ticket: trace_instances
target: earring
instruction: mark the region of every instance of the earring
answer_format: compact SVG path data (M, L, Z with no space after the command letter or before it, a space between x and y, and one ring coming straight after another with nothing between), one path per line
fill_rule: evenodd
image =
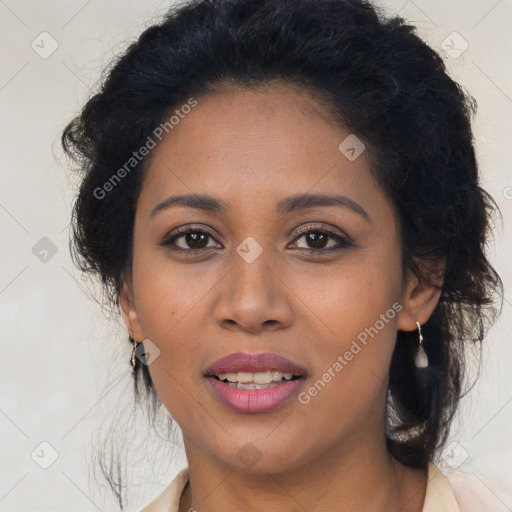
M135 369L137 363L136 362L136 350L139 344L142 343L137 341L133 339L133 334L131 330L129 333L129 339L133 344L133 348L131 356L131 364L133 369Z
M416 322L418 328L419 338L419 342L416 354L414 358L414 363L417 368L424 368L428 367L428 358L423 348L423 337L421 331L421 327L419 323L420 322Z

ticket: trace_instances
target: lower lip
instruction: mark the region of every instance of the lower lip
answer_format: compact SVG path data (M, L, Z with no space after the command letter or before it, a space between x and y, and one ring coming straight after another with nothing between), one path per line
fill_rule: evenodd
M297 393L304 381L303 377L295 380L287 381L272 388L256 390L245 390L233 388L219 380L213 377L206 377L209 383L216 396L227 406L233 410L244 413L262 413L270 411L278 407L284 402Z

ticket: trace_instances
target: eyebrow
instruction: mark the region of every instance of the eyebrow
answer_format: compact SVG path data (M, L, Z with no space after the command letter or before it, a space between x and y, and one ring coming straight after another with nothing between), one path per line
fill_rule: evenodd
M346 196L304 193L290 196L279 201L276 208L277 213L284 214L299 210L316 207L321 207L338 206L349 209L363 217L368 222L372 222L368 214L361 205ZM183 206L198 209L209 212L224 213L229 212L229 207L227 203L215 197L205 194L185 194L187 195L170 196L155 206L151 212L150 217L154 216L159 212L174 206Z

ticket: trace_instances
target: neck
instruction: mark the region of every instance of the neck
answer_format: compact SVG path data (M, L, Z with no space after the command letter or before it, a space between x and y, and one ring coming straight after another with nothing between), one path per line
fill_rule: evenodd
M234 467L205 454L184 436L189 466L190 482L182 497L180 512L193 508L199 511L206 510L217 512L228 510L275 510L277 506L281 512L291 512L296 510L351 512L355 510L365 510L375 512L398 510L402 512L422 512L427 478L426 469L415 470L402 465L386 451L385 437L377 443L347 441L304 465L282 473L261 472ZM358 439L375 440L375 437L358 435Z

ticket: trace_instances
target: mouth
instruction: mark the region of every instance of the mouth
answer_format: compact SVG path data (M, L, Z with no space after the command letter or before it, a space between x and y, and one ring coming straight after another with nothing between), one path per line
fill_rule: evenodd
M278 370L268 370L270 371L250 372L222 373L218 375L213 375L212 377L235 389L269 389L283 384L287 382L299 379L303 376L299 375L295 375L289 372L284 373Z
M297 393L304 382L308 374L307 370L300 365L278 355L269 353L258 354L236 353L220 359L211 365L204 373L214 394L225 405L236 412L253 413L267 412L278 407Z

